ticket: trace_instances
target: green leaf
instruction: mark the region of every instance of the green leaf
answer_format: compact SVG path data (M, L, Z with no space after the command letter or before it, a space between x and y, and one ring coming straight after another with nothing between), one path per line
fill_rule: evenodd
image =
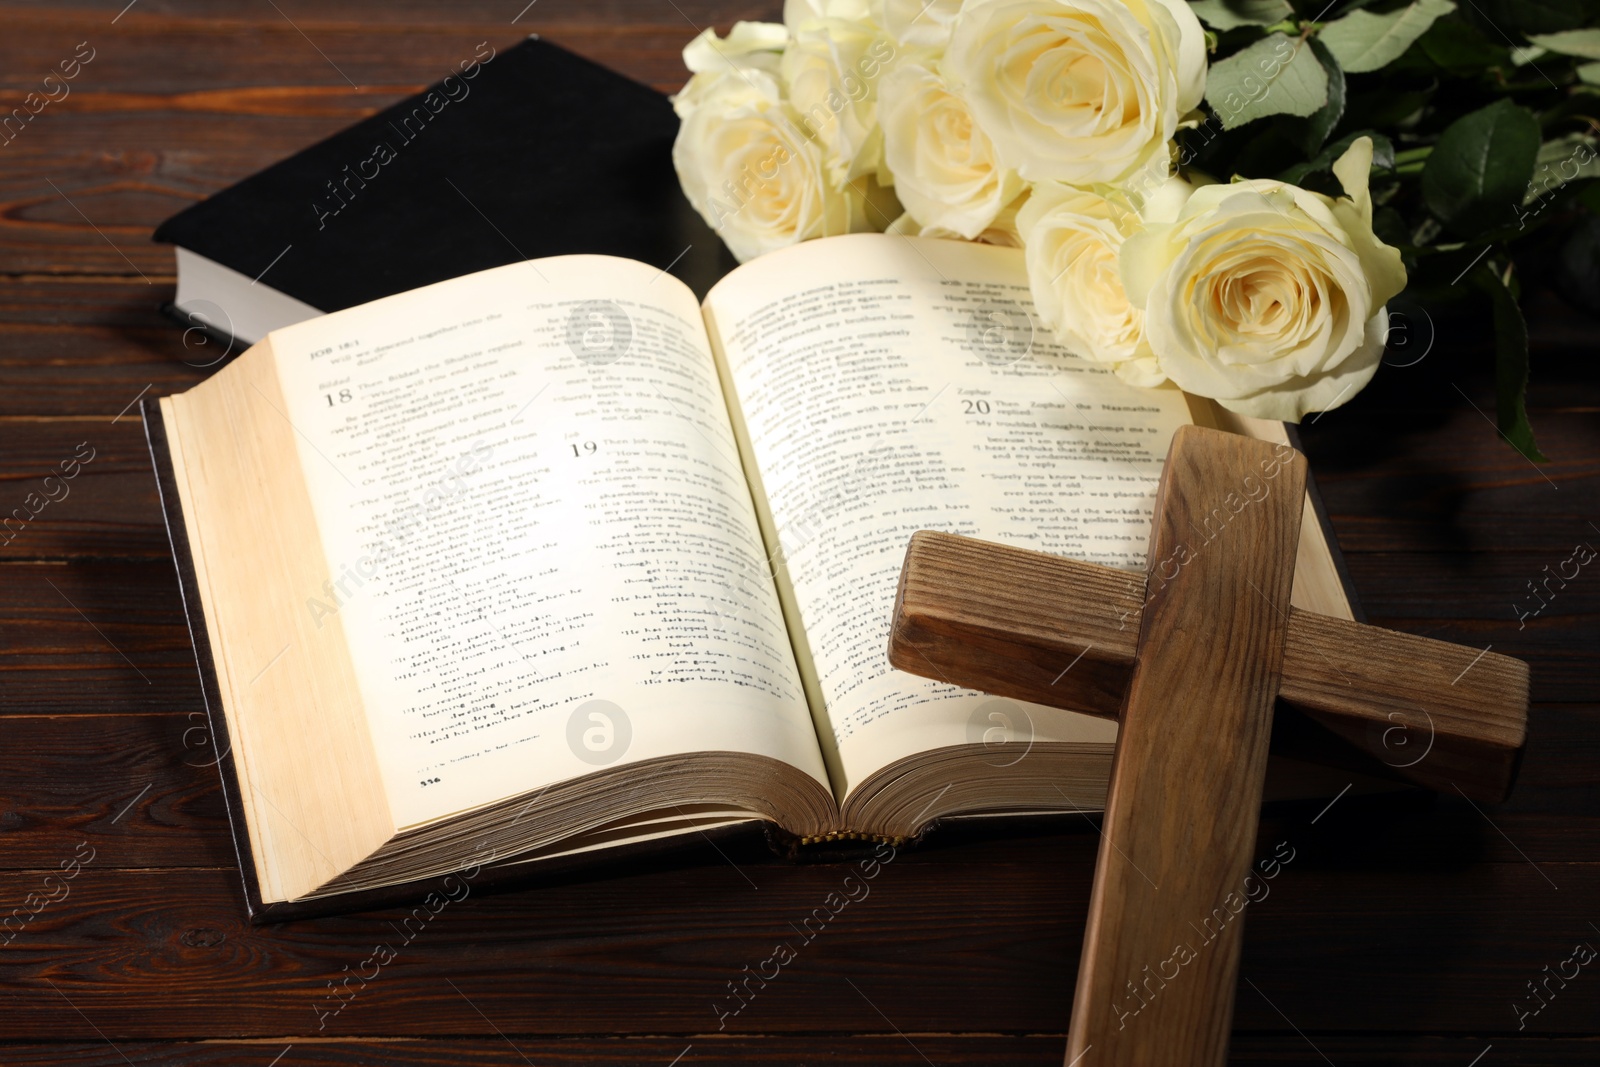
M1591 60L1600 60L1600 29L1580 29L1544 35L1530 34L1527 39L1534 45L1562 55L1574 56Z
M1344 74L1337 62L1322 43L1311 37L1309 44L1313 53L1327 74L1328 82L1328 94L1326 104L1308 118L1303 132L1299 139L1302 150L1309 155L1318 151L1342 118L1346 107L1346 86Z
M1517 302L1496 271L1485 262L1472 272L1472 282L1490 301L1493 313L1496 359L1496 390L1497 428L1509 444L1525 457L1534 462L1547 462L1546 458L1536 445L1526 411L1525 396L1529 374L1528 343L1526 325Z
M1415 0L1409 6L1386 14L1376 15L1364 10L1358 10L1326 24L1318 35L1345 71L1353 74L1378 70L1398 58L1442 16L1455 10L1455 4L1449 0Z
M1576 68L1576 72L1581 82L1590 85L1600 85L1600 62L1583 64Z
M1596 6L1592 0L1472 0L1461 8L1462 17L1501 41L1507 33L1549 33L1581 27L1596 17Z
M1395 247L1409 244L1411 236L1400 213L1393 207L1385 206L1377 209L1374 214L1373 225L1374 234L1385 243Z
M1292 17L1294 12L1287 0L1195 0L1189 4L1191 9L1202 21L1218 30L1224 31L1247 25L1270 25Z
M1439 67L1452 74L1465 77L1481 75L1489 68L1510 66L1511 61L1508 49L1503 45L1490 40L1482 31L1463 21L1449 19L1436 22L1418 41L1418 46L1426 57Z
M1421 190L1427 206L1441 220L1460 233L1474 233L1509 221L1513 208L1519 204L1531 178L1540 138L1538 122L1530 111L1504 98L1458 119L1444 130L1427 160L1421 175Z
M1207 75L1206 100L1221 120L1225 129L1232 129L1259 118L1275 114L1310 116L1326 105L1329 96L1328 75L1309 47L1281 33L1273 33L1227 58L1213 63Z
M1347 119L1352 126L1407 129L1415 124L1415 120L1424 107L1431 101L1432 93L1420 91L1395 91L1392 87L1382 92L1350 93L1347 105Z
M1523 198L1524 207L1543 200L1553 191L1570 182L1586 178L1600 177L1600 155L1596 152L1594 136L1588 134L1574 133L1550 140L1541 145L1536 156L1534 172Z

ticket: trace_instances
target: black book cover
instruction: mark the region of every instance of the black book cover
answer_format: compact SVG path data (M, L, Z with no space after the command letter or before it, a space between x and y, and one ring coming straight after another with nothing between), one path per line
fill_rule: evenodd
M334 311L461 275L529 258L575 253L612 254L668 269L701 295L734 264L733 258L682 196L669 156L679 121L664 95L536 37L500 52L485 42L433 86L181 212L156 229L154 240L177 244L323 311Z

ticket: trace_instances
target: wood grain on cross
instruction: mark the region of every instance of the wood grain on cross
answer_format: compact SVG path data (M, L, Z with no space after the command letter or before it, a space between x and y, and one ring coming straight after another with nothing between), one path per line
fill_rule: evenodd
M933 532L915 534L904 565L891 633L890 660L898 668L993 693L1121 719L1068 1041L1068 1064L1197 1067L1225 1063L1252 860L1275 706L1329 730L1327 751L1294 753L1346 763L1341 737L1413 782L1498 800L1509 791L1526 735L1527 666L1507 657L1299 611L1289 605L1305 484L1305 461L1297 454L1287 459L1263 442L1198 427L1183 427L1174 437L1158 492L1146 576ZM1241 501L1221 537L1197 550L1187 547L1199 522L1227 497ZM1394 731L1405 731L1411 751L1395 759Z

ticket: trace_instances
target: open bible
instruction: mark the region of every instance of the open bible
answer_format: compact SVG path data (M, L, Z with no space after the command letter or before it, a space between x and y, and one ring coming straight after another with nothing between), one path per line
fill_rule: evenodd
M940 529L1129 568L1143 568L1155 487L1173 430L1224 415L1174 389L1138 390L1058 347L1033 317L1020 251L882 234L812 241L738 267L700 305L685 285L655 267L605 256L561 256L487 270L279 329L198 386L146 410L213 720L253 909L324 903L466 870L514 868L753 822L796 849L857 837L902 842L947 817L1096 809L1103 803L1116 724L1060 710L995 699L890 669L884 652L900 563L913 531ZM1307 510L1295 602L1324 614L1351 615L1330 542ZM1235 420L1227 427L1283 440L1284 426Z

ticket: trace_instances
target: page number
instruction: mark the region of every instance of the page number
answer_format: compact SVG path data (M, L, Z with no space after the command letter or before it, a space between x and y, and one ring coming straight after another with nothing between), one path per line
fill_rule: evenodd
M351 390L347 388L342 388L336 393L329 393L325 394L325 400L330 408L351 402L353 398Z

